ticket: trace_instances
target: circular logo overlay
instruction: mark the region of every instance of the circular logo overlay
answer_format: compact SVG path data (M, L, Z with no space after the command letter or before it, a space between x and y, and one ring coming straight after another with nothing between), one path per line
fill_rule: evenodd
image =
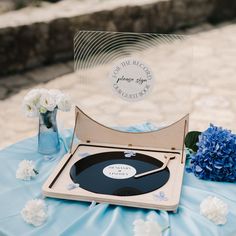
M129 165L123 164L111 164L113 165L106 166L103 170L103 174L106 176L110 178L117 179L126 179L131 177L135 175L136 173L136 169L133 167Z
M152 88L154 80L153 74L150 68L144 63L138 59L127 57L115 63L109 75L109 79L110 79L112 83L112 87L115 93L121 98L127 101L137 101L141 100L149 94Z

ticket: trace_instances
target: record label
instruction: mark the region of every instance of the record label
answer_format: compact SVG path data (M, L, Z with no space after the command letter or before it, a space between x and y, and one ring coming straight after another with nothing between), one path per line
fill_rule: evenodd
M114 164L112 165L106 166L103 170L103 174L108 177L114 179L126 179L132 177L136 174L136 169L133 167L129 165L125 164Z

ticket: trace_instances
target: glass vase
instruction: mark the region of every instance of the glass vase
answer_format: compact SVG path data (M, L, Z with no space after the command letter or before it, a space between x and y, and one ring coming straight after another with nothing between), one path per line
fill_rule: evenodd
M54 111L48 111L45 113L40 113L39 120L39 124L38 143L38 152L45 155L51 155L57 153L60 149L59 136L58 131L56 118L57 114L57 109L52 110Z

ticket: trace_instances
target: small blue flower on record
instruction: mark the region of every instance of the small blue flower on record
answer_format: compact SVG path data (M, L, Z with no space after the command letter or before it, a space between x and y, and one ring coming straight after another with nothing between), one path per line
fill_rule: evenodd
M136 156L136 152L135 152L131 150L128 150L124 151L124 153L125 157L129 158L135 156Z
M80 185L77 183L71 183L67 185L67 190L71 190L79 187Z
M236 135L231 133L231 131L215 126L211 124L210 127L199 136L199 140L197 144L199 150L195 153L191 154L190 159L190 166L186 170L195 174L195 176L201 179L216 181L225 181L232 182L236 181Z
M156 200L163 201L167 201L168 199L163 191L157 192L159 193L155 192L153 195Z

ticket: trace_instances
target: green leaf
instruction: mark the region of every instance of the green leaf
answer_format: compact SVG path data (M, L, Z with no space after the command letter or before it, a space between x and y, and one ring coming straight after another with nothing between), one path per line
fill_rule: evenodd
M195 152L197 152L198 148L198 146L196 145L198 141L199 137L201 134L201 132L197 131L192 131L188 133L185 138L185 146L190 149L194 151Z

